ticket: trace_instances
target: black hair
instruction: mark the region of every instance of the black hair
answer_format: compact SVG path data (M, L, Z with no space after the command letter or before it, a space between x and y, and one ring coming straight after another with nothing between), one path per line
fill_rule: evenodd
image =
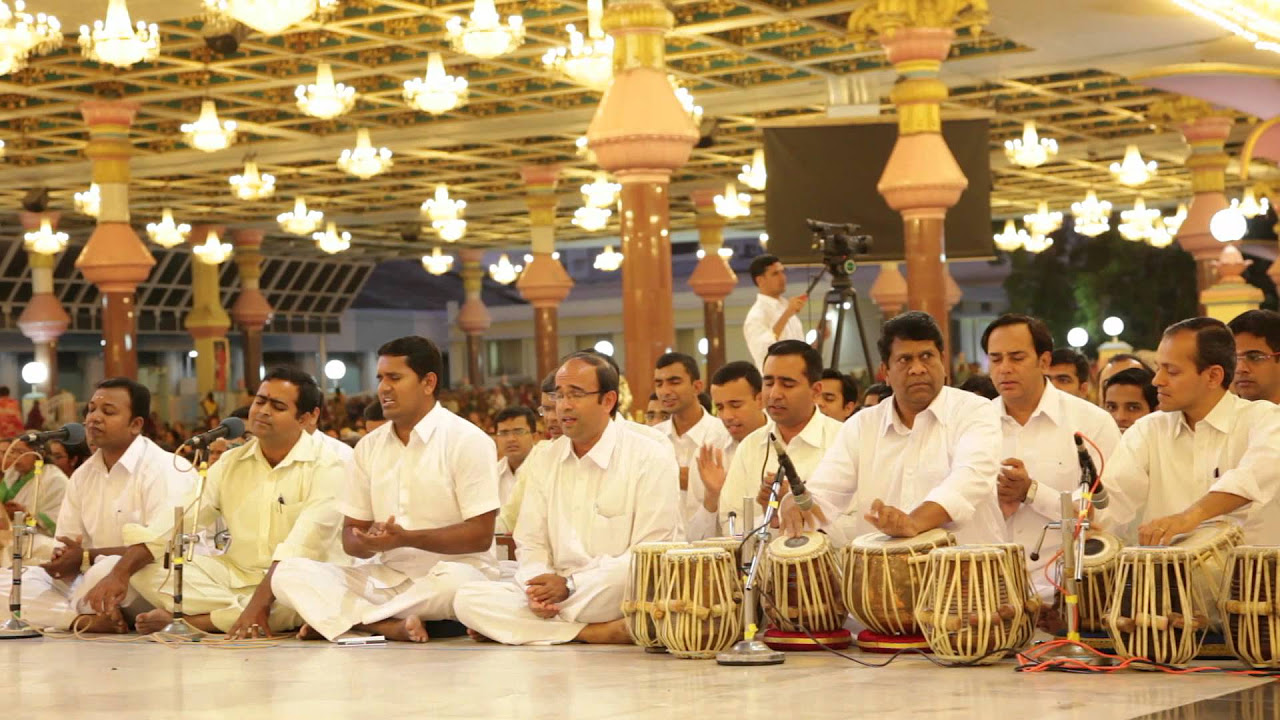
M1149 411L1155 411L1158 406L1158 393L1153 384L1154 375L1150 371L1139 368L1129 368L1118 372L1108 378L1103 390L1103 400L1105 404L1106 390L1115 385L1130 385L1140 388Z
M435 375L437 379L436 387L438 392L443 375L443 361L440 351L431 340L420 336L406 336L387 342L377 349L377 355L382 356L404 357L408 366L413 370L420 380L430 373Z
M7 397L11 394L10 388L6 385L0 385L0 397Z
M280 380L294 385L297 389L297 417L310 413L321 407L324 401L324 396L315 379L309 374L295 368L281 366L271 369L263 378L263 382L271 380ZM379 354L387 354L380 351Z
M237 408L231 412L229 416L238 418L247 422L250 408L247 406L243 406Z
M755 257L750 264L749 269L750 276L754 284L766 271L769 267L781 260L775 255L766 253Z
M130 397L130 419L141 418L145 421L149 420L150 414L151 392L147 387L129 378L123 377L115 377L102 380L96 385L95 389L125 389Z
M936 321L927 313L920 311L909 311L898 315L884 323L881 337L876 344L883 363L888 364L890 360L893 340L932 341L941 355L943 351L943 335Z
M711 398L708 392L704 391L697 394L697 398L700 404L706 412L712 412L712 405Z
M994 399L998 396L998 392L991 378L988 375L979 374L968 377L959 387L959 389L973 393L988 399Z
M656 392L651 392L651 393L648 399L649 402L653 402L658 400L658 398Z
M696 361L690 356L686 354L677 352L666 352L657 359L654 369L661 369L676 364L682 365L685 369L691 380L695 381L700 379L700 372Z
M1043 320L1029 315L1016 313L1007 313L1002 315L988 325L981 336L981 347L984 353L987 353L989 337L998 328L1021 324L1026 325L1033 341L1033 346L1037 357L1054 351L1054 345L1052 335L1048 327Z
M60 441L52 441L57 442L63 446L69 458L73 460L73 467L78 467L93 454L89 449L87 442L82 442L74 444L70 444ZM47 445L44 455L47 463L48 454Z
M892 387L884 383L877 382L870 385L863 393L862 398L865 405L865 400L868 395L875 395L882 400L893 395Z
M585 350L572 353L565 357L561 364L562 366L573 360L580 360L595 368L598 386L597 402L602 402L604 395L611 391L619 395L619 382L620 376L615 362L605 354L592 350ZM616 417L618 404L616 400L610 411L610 417Z
M798 355L802 357L805 363L805 370L806 378L809 384L817 383L821 378L823 367L820 353L810 345L800 340L783 340L773 343L767 350L766 357Z
M540 388L541 393L550 394L555 392L556 383L555 380L556 371L553 370L543 379Z
M754 364L746 361L736 361L725 364L712 375L711 385L724 385L739 379L745 379L752 388L754 393L758 394L762 391L763 385L761 373Z
M1090 380L1090 363L1084 355L1071 348L1062 348L1052 352L1050 366L1070 364L1074 366L1077 379L1082 385Z
M1213 365L1221 366L1225 374L1220 386L1228 390L1234 377L1236 362L1236 354L1234 337L1224 322L1208 317L1197 317L1181 321L1170 326L1163 333L1164 337L1170 337L1180 332L1188 331L1195 333L1196 351L1194 360L1197 372L1203 372Z
M1256 309L1247 311L1237 316L1227 324L1233 334L1248 333L1264 339L1271 352L1280 352L1280 312L1269 310Z
M375 400L365 406L362 413L363 417L366 422L372 421L377 422L385 421L385 418L380 401Z
M1118 362L1127 361L1133 361L1139 363L1142 368L1154 374L1154 370L1141 358L1135 354L1127 353L1119 353L1112 356L1104 363L1103 367L1107 367Z
M855 403L859 403L859 390L856 382L852 376L845 374L833 369L824 369L821 374L821 379L839 380L843 402L842 404Z
M518 405L516 406L509 406L503 409L496 414L493 420L493 426L496 434L498 424L513 419L524 418L532 434L537 432L537 417L533 410L524 406Z

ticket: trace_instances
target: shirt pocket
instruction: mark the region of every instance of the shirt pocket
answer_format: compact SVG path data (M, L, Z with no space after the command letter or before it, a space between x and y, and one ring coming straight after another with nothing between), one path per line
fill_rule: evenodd
M618 556L630 546L631 524L631 514L627 512L628 489L619 482L602 488L594 503L591 531L592 552Z

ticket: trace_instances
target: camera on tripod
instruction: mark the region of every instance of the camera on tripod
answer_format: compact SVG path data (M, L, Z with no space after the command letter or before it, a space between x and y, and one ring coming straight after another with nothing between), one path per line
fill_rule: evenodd
M872 236L860 233L860 226L855 223L833 223L809 219L805 221L813 235L813 249L821 251L823 264L833 277L846 277L856 269L856 256L868 254L872 243Z

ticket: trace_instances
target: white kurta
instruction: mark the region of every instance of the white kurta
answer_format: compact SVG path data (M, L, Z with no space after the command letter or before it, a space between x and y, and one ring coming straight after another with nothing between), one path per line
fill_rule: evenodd
M1211 491L1244 496L1252 502L1231 515L1244 524L1245 544L1280 545L1280 521L1276 498L1280 480L1280 408L1267 401L1247 401L1228 392L1193 430L1181 412L1155 412L1138 420L1122 437L1117 450L1103 474L1103 482L1110 495L1110 506L1098 514L1099 523L1122 534L1128 541L1136 541L1137 525L1182 511Z
M516 480L516 472L510 466L510 462L508 457L503 457L498 461L496 470L498 477L498 494L500 507L504 505L510 498L515 486Z
M678 434L671 418L653 427L664 434L673 447L679 467L687 469L687 489L681 492L681 519L687 535L691 533L691 525L698 510L702 507L705 497L705 490L697 470L697 458L701 448L705 446L726 450L732 443L732 439L722 422L704 409L699 420L682 435Z
M448 527L499 509L497 471L492 442L483 431L438 404L414 427L407 446L396 436L391 422L365 436L357 446L350 479L343 485L338 508L344 516L363 521L384 521L393 516L406 531ZM454 593L460 584L498 578L496 559L492 549L478 553L446 555L413 548L396 548L350 568L306 559L293 559L281 563L274 574L272 588L281 603L296 610L308 624L330 641L356 625L411 615L430 620L451 619Z
M875 499L909 513L925 502L935 502L947 512L952 521L943 526L963 544L1005 542L1006 528L995 497L1001 439L999 415L988 399L951 387L943 387L931 405L916 416L913 427L907 428L898 416L894 402L883 402L856 414L843 424L835 441L814 472L807 487L829 521L849 513L857 518L854 536L876 529L862 517Z
M322 441L304 432L289 453L274 468L265 460L257 438L224 454L209 470L197 516L194 502L188 513L187 528L207 528L221 515L232 538L224 555L210 556L198 555L185 565L183 609L187 615L209 614L213 624L224 633L234 625L273 563L296 557L333 562L347 562L339 542L341 519L334 497L345 478L345 466ZM173 611L173 587L167 570L159 562L135 574L130 585L154 606ZM287 630L299 626L297 615L277 601L270 610L271 630ZM144 531L145 537L160 553L173 533L173 517Z
M126 535L133 535L135 530L173 518L174 507L180 505L193 493L197 476L186 461L179 460L175 469L174 456L147 438L138 436L109 471L99 450L72 473L59 512L59 536L80 538L84 549L102 549L128 546ZM24 575L24 617L37 626L67 629L78 615L94 612L82 602L88 592L113 569L120 556L99 556L90 570L69 582L52 579L42 568L30 567ZM137 611L136 594L130 590L122 606Z
M788 320L781 334L775 334L773 328L787 308L788 303L785 298L775 298L758 293L756 300L745 318L743 329L745 340L753 361L757 368L763 369L763 364L769 347L776 342L783 340L804 340L804 329L797 315Z
M353 447L343 441L316 430L311 435L321 440L345 465L349 466L354 460L354 451Z
M587 624L621 619L621 604L632 547L639 542L679 539L677 467L669 446L621 428L619 422L611 422L593 448L579 459L568 436L555 440L548 451L549 460L537 475L530 475L515 535L519 565L514 581L474 583L460 588L453 604L458 620L482 635L505 644L552 644L572 641ZM529 580L545 573L568 577L576 589L562 604L558 617L541 619L530 610L524 590Z
M1041 400L1025 425L1020 425L1006 412L1003 400L998 397L991 402L1001 415L1003 439L1000 459L1015 458L1023 461L1031 479L1039 485L1031 503L1023 503L1006 521L1010 542L1021 544L1026 552L1034 550L1046 523L1062 519L1060 492L1076 492L1080 487L1081 471L1073 433L1079 432L1094 442L1105 460L1109 460L1120 440L1119 429L1106 411L1078 397L1060 391L1047 380ZM1028 568L1037 591L1046 600L1053 598L1054 587L1044 575L1044 569L1061 547L1061 532L1051 531L1046 534L1038 560L1028 560ZM1095 467L1102 466L1094 456Z
M508 497L502 501L502 507L495 523L495 533L502 534L512 534L517 524L529 474L537 474L541 462L552 443L544 440L536 443L525 460L515 473L515 482Z

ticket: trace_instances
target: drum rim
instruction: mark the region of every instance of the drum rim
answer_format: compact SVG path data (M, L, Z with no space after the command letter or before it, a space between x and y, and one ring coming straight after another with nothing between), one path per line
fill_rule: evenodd
M650 553L658 555L670 550L687 548L690 546L688 542L674 541L648 541L646 542L638 543L631 548L632 553Z
M1086 543L1090 540L1097 540L1103 543L1103 551L1092 555L1085 553L1083 561L1084 568L1091 568L1111 563L1119 557L1120 551L1126 547L1118 536L1105 530L1098 529L1086 532Z
M955 546L955 539L953 534L942 528L933 529L909 538L894 538L880 532L871 532L855 537L848 547L852 550L868 550L887 553L905 553L920 548L927 547L934 548ZM873 538L885 538L888 540L872 544L868 541ZM937 541L928 539L935 537L949 542L940 545Z
M823 533L812 531L806 531L801 535L812 540L819 539L815 549L808 549L809 545L804 546L807 551L803 554L799 554L786 547L786 542L792 538L785 534L771 541L768 546L769 553L771 557L782 559L807 559L819 557L831 551L833 546L829 538ZM785 548L781 551L775 550L775 546Z
M727 558L731 557L728 551L723 548L717 547L693 547L689 548L678 548L669 550L663 553L663 557L682 558L689 558L705 556L708 557L715 557L722 555Z

